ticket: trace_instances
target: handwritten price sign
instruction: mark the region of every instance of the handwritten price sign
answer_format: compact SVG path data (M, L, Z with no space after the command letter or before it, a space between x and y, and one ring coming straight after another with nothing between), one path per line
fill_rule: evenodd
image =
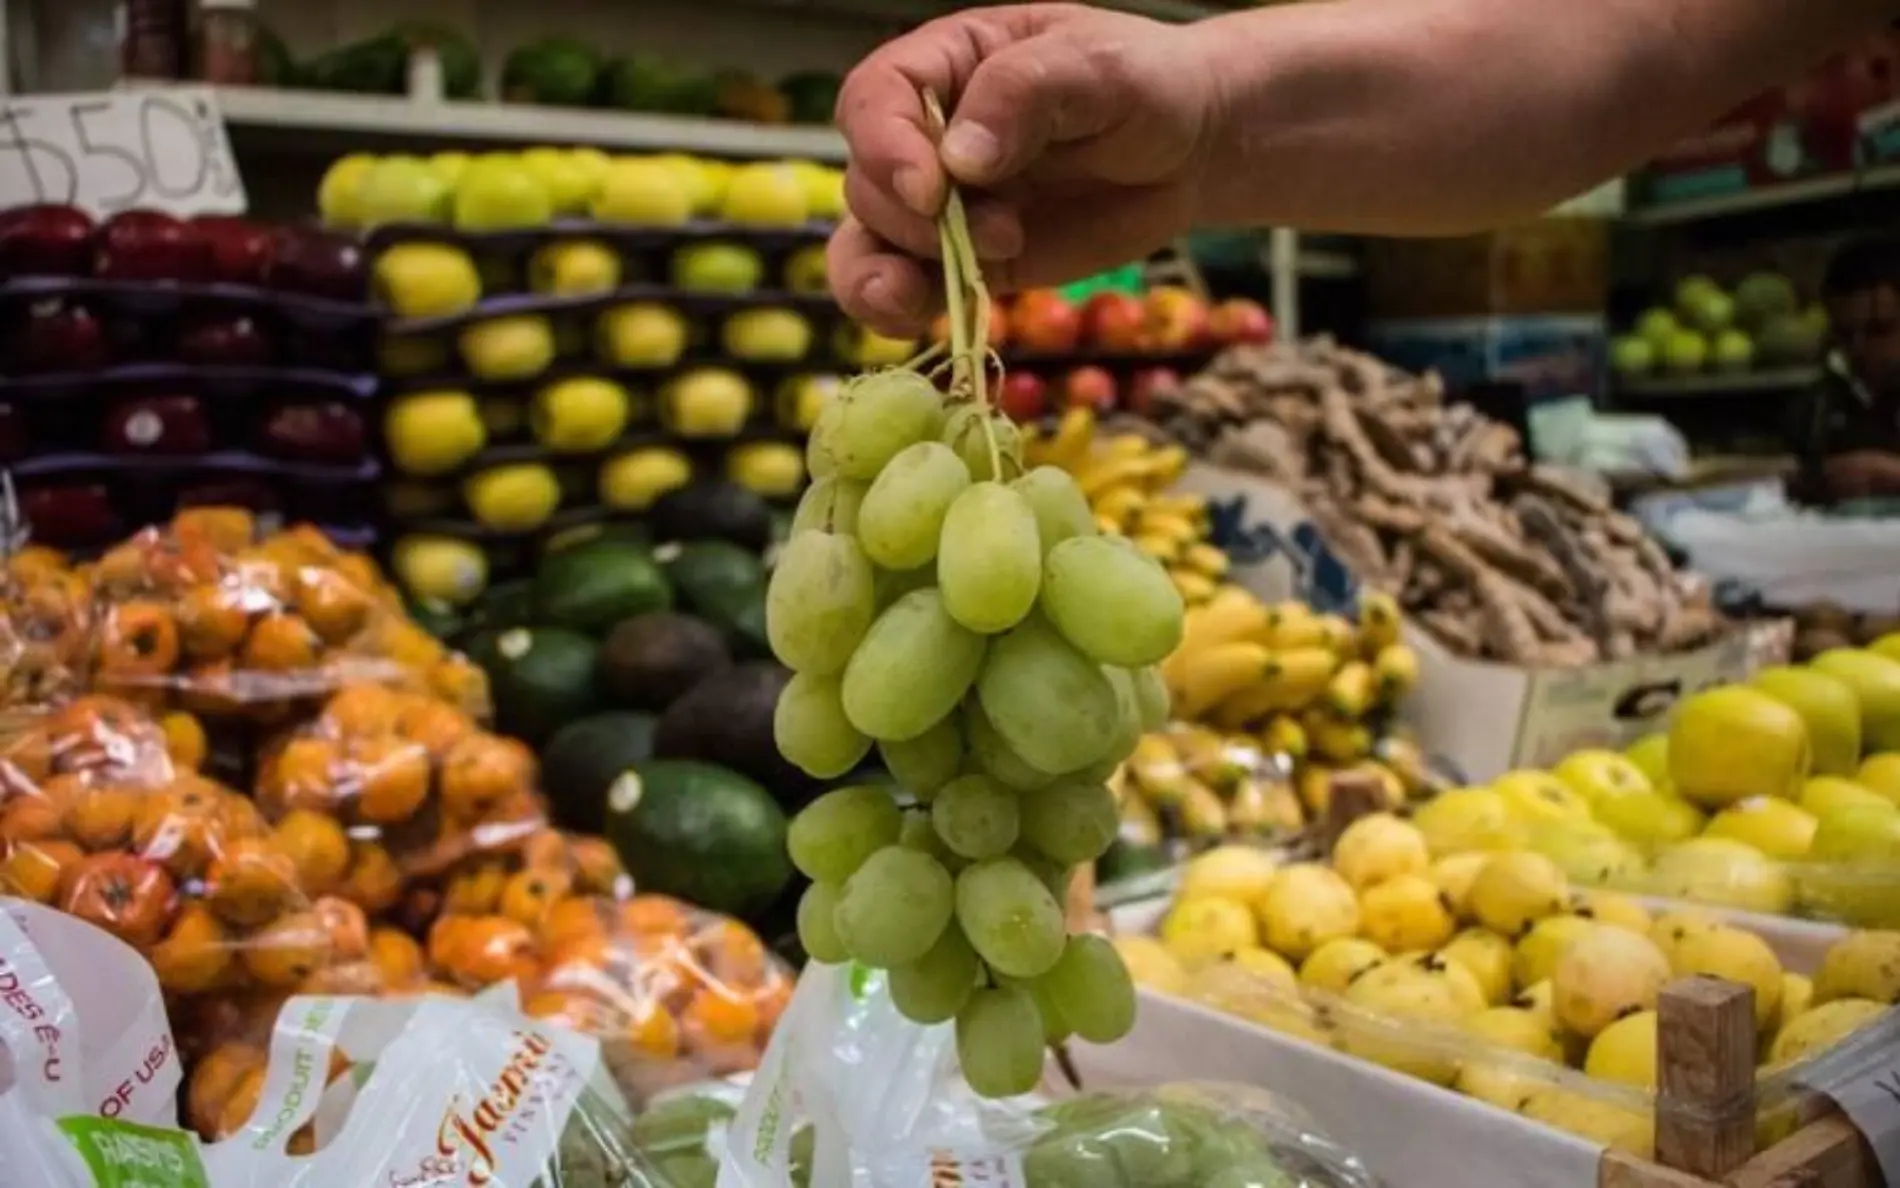
M0 208L40 203L72 204L100 217L134 208L155 209L182 216L243 213L247 199L215 99L209 89L185 87L84 94L25 96L0 102Z

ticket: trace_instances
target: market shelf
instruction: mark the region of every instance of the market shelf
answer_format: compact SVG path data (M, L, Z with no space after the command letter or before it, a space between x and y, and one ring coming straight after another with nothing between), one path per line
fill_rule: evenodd
M338 138L357 151L421 143L520 143L581 144L632 151L675 150L741 158L795 157L842 163L846 156L843 138L826 127L764 125L740 121L483 102L427 101L400 97L347 95L291 89L220 87L214 91L228 130L241 141L268 141L273 148L319 152L336 150Z
M1816 366L1783 368L1725 374L1704 374L1676 377L1662 377L1618 382L1613 390L1617 397L1650 399L1662 398L1716 397L1771 393L1798 390L1820 382L1824 369Z
M1739 215L1837 199L1865 192L1900 188L1900 164L1890 164L1850 173L1834 174L1720 196L1632 207L1624 221L1641 226L1665 226Z

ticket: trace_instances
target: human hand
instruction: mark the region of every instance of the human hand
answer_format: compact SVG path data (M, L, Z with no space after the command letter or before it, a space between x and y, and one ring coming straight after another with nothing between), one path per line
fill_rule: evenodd
M969 9L935 21L878 49L851 73L841 90L836 117L852 154L844 185L850 212L831 240L828 257L831 284L847 314L886 334L907 335L923 330L940 303L939 285L925 263L940 256L935 220L951 181L969 187L971 232L987 284L997 293L1071 280L1146 256L1191 224L1215 114L1215 85L1196 61L1188 28L1067 3ZM941 146L928 125L921 94L926 88L955 103Z
M1830 457L1824 462L1823 471L1829 494L1838 499L1860 498L1900 494L1900 457L1877 450L1860 450Z

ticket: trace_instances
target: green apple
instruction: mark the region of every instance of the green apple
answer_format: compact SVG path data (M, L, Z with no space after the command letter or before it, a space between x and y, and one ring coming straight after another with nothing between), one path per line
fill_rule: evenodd
M675 286L695 292L743 293L758 288L764 274L763 262L758 252L742 245L715 241L684 246L674 253L671 263L671 274Z
M545 370L555 355L554 332L547 318L536 315L514 315L481 322L463 329L458 340L459 353L472 374L479 379L495 381L515 381L533 378Z
M1714 339L1711 350L1713 366L1719 371L1732 372L1746 371L1753 365L1755 354L1755 343L1743 330L1729 328L1719 332Z
M1668 372L1679 375L1695 374L1703 370L1707 365L1710 348L1709 340L1695 330L1679 329L1668 336L1661 351L1662 365Z
M630 420L632 403L629 393L622 385L601 377L574 377L549 384L536 392L531 406L530 421L535 439L558 453L592 453L606 448L621 436Z
M633 368L665 368L676 363L687 346L687 325L680 312L670 307L648 301L617 306L604 311L598 318L595 329L595 352L601 360L613 366Z
M1870 755L1860 764L1855 777L1858 783L1891 805L1900 808L1900 752L1884 751Z
M667 428L683 438L720 438L733 436L742 428L752 409L754 393L743 377L727 368L706 367L688 371L666 384L661 393L661 417Z
M578 215L588 210L599 182L574 155L566 150L548 147L526 149L519 158L522 165L540 184L547 193L553 216Z
M756 162L739 166L732 173L720 206L720 215L730 222L755 226L795 226L810 219L810 209L805 188L801 183L797 172L790 164L775 162Z
M612 292L620 283L622 272L620 257L610 246L600 241L581 239L548 243L537 250L531 258L528 270L529 285L534 292L562 296L577 296Z
M1682 327L1671 310L1661 307L1650 307L1638 318L1635 330L1636 335L1648 342L1658 354L1670 335Z
M1678 313L1688 325L1708 336L1716 335L1734 325L1735 308L1734 299L1718 288L1693 291L1678 308Z
M1790 801L1775 797L1753 797L1726 807L1710 821L1704 832L1705 837L1726 838L1745 843L1771 857L1787 860L1799 859L1807 854L1816 832L1816 818Z
M1784 274L1771 272L1757 272L1747 276L1736 286L1735 295L1738 322L1745 327L1756 328L1773 318L1796 314L1799 309L1799 298L1795 286Z
M693 477L692 463L684 454L672 448L655 446L638 448L615 456L602 465L597 480L597 490L601 503L616 511L644 511L660 496L687 484Z
M1661 731L1643 735L1624 749L1624 755L1634 763L1650 781L1652 787L1658 787L1668 779L1667 735Z
M361 226L370 227L399 222L440 222L446 216L449 190L425 161L414 156L398 155L380 159L362 178L356 195Z
M1806 725L1813 758L1813 772L1824 775L1852 775L1863 749L1858 701L1850 685L1817 669L1778 664L1758 671L1750 681L1756 688L1794 709Z
M1686 322L1691 321L1690 312L1711 294L1718 294L1722 292L1721 286L1710 277L1703 274L1692 274L1678 279L1671 296L1673 311Z
M708 162L686 154L670 153L652 158L653 163L667 170L686 197L691 213L696 216L709 214L716 210L721 192L716 170L708 169Z
M320 181L317 196L319 216L326 225L341 229L361 228L364 224L358 196L362 183L378 161L375 157L365 154L353 154L338 159L327 168Z
M812 346L813 331L809 320L795 311L779 307L767 307L741 311L728 317L722 326L721 341L725 352L735 359L766 362L793 362L805 356Z
M661 161L646 158L624 157L611 160L600 182L591 207L594 218L607 222L641 226L677 226L689 221L693 213L690 197L681 184L677 172Z
M813 244L797 249L789 255L783 268L783 281L788 290L797 293L823 293L829 290L828 269L825 246L821 244Z
M1859 703L1863 744L1871 752L1900 750L1900 663L1871 651L1843 648L1827 650L1810 660L1810 667L1840 679L1852 688Z
M1668 746L1671 783L1677 793L1696 804L1718 809L1754 796L1795 797L1811 770L1812 752L1806 724L1795 710L1761 690L1733 684L1696 693L1679 704L1670 727Z
M394 245L380 254L374 264L372 286L378 301L400 316L414 318L444 316L463 312L475 306L482 294L482 282L467 252L451 245L422 242L411 242Z
M1611 365L1616 374L1627 378L1646 376L1655 370L1658 352L1649 339L1633 334L1618 336L1612 341L1610 355Z
M546 187L525 165L521 158L505 154L490 154L474 159L464 172L455 189L453 219L455 226L464 231L477 232L533 228L547 225L553 213L552 199Z

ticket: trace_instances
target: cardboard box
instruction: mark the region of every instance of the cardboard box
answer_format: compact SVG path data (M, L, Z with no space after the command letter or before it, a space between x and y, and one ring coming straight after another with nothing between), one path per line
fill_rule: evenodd
M1568 669L1534 669L1457 657L1421 630L1408 627L1408 636L1421 655L1421 683L1406 702L1405 714L1429 754L1454 766L1467 779L1482 782L1514 767L1550 765L1574 749L1595 745L1621 745L1662 726L1676 699L1702 688L1747 677L1757 654L1744 630L1697 651ZM1325 542L1298 500L1285 488L1242 472L1196 463L1182 476L1181 487L1208 497L1212 541L1230 554L1232 579L1266 600L1300 599L1324 610L1348 610L1355 600L1357 584L1348 566Z
M1601 314L1575 315L1564 314L1458 318L1428 318L1376 321L1368 324L1368 349L1394 365L1414 372L1437 371L1453 392L1483 384L1509 383L1522 386L1527 401L1583 396L1599 397L1606 389L1607 323Z
M1609 289L1609 247L1607 223L1591 217L1554 216L1531 223L1472 236L1423 239L1374 239L1367 242L1365 259L1371 317L1376 320L1572 313L1598 314L1606 307Z

